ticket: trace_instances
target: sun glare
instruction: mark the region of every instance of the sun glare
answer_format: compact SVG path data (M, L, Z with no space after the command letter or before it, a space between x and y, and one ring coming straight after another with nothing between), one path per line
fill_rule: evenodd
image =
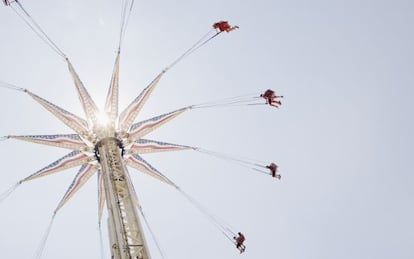
M105 113L107 112L100 112L97 116L97 122L98 126L103 127L105 127L109 125L110 120L107 114Z

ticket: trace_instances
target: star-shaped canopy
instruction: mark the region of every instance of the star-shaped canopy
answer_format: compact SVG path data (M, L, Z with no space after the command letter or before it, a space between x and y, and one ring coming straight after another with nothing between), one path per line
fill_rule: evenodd
M105 201L105 192L98 159L94 153L95 144L101 139L107 137L115 137L119 139L125 151L123 158L125 164L159 180L170 185L175 186L171 181L139 155L145 153L194 149L193 147L145 139L141 138L191 108L187 107L163 114L140 122L134 123L137 116L165 72L161 72L118 116L119 66L120 52L118 52L116 58L112 76L103 111L99 109L83 84L69 60L66 59L70 73L73 79L85 115L85 119L79 117L42 98L27 90L25 92L75 132L71 134L7 136L9 138L73 150L70 153L18 182L20 183L55 173L77 166L81 166L79 170L56 209L56 213L88 180L96 171L98 176L99 212L100 219Z

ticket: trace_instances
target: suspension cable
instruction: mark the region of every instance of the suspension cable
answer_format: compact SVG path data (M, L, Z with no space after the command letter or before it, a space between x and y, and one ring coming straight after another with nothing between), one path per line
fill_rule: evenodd
M158 250L162 258L164 259L165 257L163 253L160 245L148 221L147 220L146 216L145 216L142 208L139 204L138 206L139 210L142 217L143 218L146 225Z
M257 94L253 94L255 95L249 94L251 95L245 95L234 97L224 98L219 100L208 102L198 104L191 106L194 108L203 108L222 107L239 106L263 104L258 102L257 102L259 98L262 98Z
M19 13L11 4L10 6L13 10L30 28L33 32L57 54L64 59L66 59L66 55L64 53L55 43L45 32L41 27L26 10L21 3L17 0L16 0L12 3L16 3L22 12L23 13Z
M162 178L163 176L167 181L171 183L173 187L177 190L196 208L209 219L212 224L232 243L234 243L233 238L235 236L235 232L231 226L223 221L220 221L218 217L215 216L211 213L204 207L198 202L188 194L185 192L177 185L170 179L166 176L162 174L161 173ZM136 198L136 193L134 189L133 190L134 193Z
M179 62L190 55L197 50L209 42L223 32L225 30L222 30L216 31L217 28L214 24L212 29L209 31L197 41L186 51L168 66L163 70L166 71L174 66ZM230 30L226 30L228 32L234 29L239 28L238 26L233 26Z
M21 182L22 181L20 181L16 183L8 189L2 193L0 195L0 202L4 201L7 197L8 197L20 186Z
M0 87L9 89L13 90L20 91L24 92L25 90L25 89L12 84L1 81L0 82Z
M185 58L204 45L219 34L221 32L216 33L212 36L210 36L215 30L214 29L210 30L203 36L198 40L188 49L181 55L168 66L163 70L166 71L170 69L174 66L179 62Z
M231 160L236 162L245 164L258 167L265 168L267 167L263 165L264 163L248 158L238 157L236 156L223 153L215 152L217 151L212 151L200 148L196 148L195 150L200 152L220 158L228 160Z
M173 187L177 190L196 208L205 216L206 216L215 227L233 244L234 244L234 239L236 235L236 231L232 230L235 229L229 225L222 220L221 220L216 216L211 213L191 196L185 192L177 185L170 179L166 176L162 174L159 174L165 179L172 184ZM136 191L135 190L132 185L133 194L134 192L134 198L133 200L137 201ZM143 214L144 221L145 220L146 222L146 220ZM140 206L138 205L140 209L141 210ZM143 213L142 210L141 213ZM150 232L152 232L151 229Z
M119 36L119 40L118 51L120 48L123 36L123 33L125 21L126 0L121 0L121 14L120 27Z
M192 148L196 151L222 159L233 162L239 165L250 169L255 171L259 173L268 175L272 173L266 169L270 169L265 164L265 163L255 160L248 158L238 157L227 154L217 152L204 149L200 148Z
M99 231L99 235L100 251L101 259L107 258L105 256L104 250L103 237L102 233L101 222L99 222L98 227Z
M54 213L49 224L47 229L44 235L34 256L34 258L39 259L41 258L46 245L47 240L49 235L51 231L52 226L55 218L56 213Z
M212 213L208 212L206 208L205 208L198 202L188 194L185 192L177 185L171 180L167 177L163 175L168 181L172 183L176 190L178 190L190 203L207 217L213 225L215 225L222 234L233 243L232 236L236 235L235 234L235 232L230 226L230 225L223 223L225 222L220 222L218 218L213 215Z
M145 223L158 250L162 258L164 259L165 257L159 244L158 240L155 235L150 226L150 225L145 216L142 208L138 201L138 197L134 186L130 181L128 181L130 189L132 190L132 199L133 203L138 210L139 210L141 215L144 220ZM129 172L125 172L128 174L128 178L130 179Z
M119 39L118 52L121 48L121 47L126 30L129 23L130 15L131 15L134 3L134 0L121 0L121 17L120 28Z
M209 212L198 202L179 187L175 186L176 189L194 206L201 212L209 219L211 223L213 223L226 238L232 243L234 243L233 240L234 235L235 237L235 232L230 226L225 224L224 222L220 222L218 218Z

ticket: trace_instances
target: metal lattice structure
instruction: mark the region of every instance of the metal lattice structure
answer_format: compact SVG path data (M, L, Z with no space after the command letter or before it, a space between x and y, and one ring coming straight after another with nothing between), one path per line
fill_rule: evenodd
M102 172L108 212L108 226L110 237L111 251L113 258L119 258L123 259L132 258L136 258L145 259L149 258L149 254L147 250L138 215L133 199L133 190L130 189L131 184L131 180L126 170L122 157L122 151L119 147L119 139L108 137L98 141L97 148L100 158L100 163Z

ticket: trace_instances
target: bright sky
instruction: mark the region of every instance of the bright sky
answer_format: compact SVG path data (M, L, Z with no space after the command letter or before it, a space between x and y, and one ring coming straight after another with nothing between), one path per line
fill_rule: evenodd
M192 146L279 164L282 175L281 181L226 161L191 151L151 154L143 156L213 213L246 235L246 251L242 256L212 223L175 190L131 169L136 189L146 216L166 258L205 259L209 258L358 259L414 258L414 176L412 168L414 140L414 78L413 23L414 2L401 0L353 1L280 1L268 0L246 1L212 1L136 1L124 41L121 57L120 92L120 109L126 107L155 76L211 28L212 23L223 19L240 26L239 30L218 37L168 72L160 83L137 120L141 120L189 105L273 89L285 96L282 108L278 110L264 105L190 110L148 136L153 139ZM72 61L86 87L99 105L103 104L112 71L118 40L120 17L120 1L93 0L83 1L21 1L28 11ZM0 80L23 87L82 117L82 110L65 63L26 26L10 8L2 7L0 11ZM0 205L0 258L33 258L55 208L77 172L76 168L25 183ZM96 179L92 178L65 206L57 215L43 254L43 259L101 258L98 232ZM0 136L16 135L73 133L24 93L0 88L1 117ZM0 193L13 184L66 154L67 150L10 140L0 142L1 169ZM162 258L146 228L145 232L153 259ZM108 259L108 241L104 230L104 249Z

